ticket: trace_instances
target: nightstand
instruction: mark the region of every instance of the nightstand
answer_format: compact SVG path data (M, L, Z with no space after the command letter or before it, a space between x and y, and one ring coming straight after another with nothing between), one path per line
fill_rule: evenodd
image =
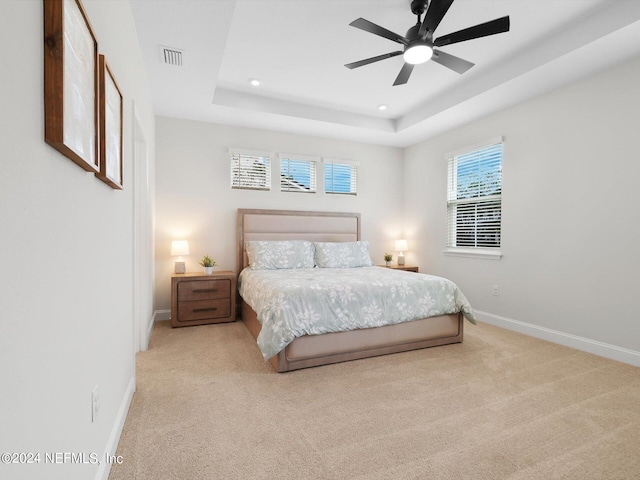
M388 267L385 265L379 265L379 266L396 270L400 270L419 273L419 267L417 266L403 265L393 265Z
M231 322L236 319L236 273L229 271L219 271L209 275L197 273L173 274L171 280L171 327L177 327L208 324L212 323Z

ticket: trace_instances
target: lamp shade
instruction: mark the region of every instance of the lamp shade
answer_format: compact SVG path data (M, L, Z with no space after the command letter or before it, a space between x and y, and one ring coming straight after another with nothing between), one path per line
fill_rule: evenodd
M400 240L396 240L395 245L395 250L398 251L403 252L407 250L408 248L407 240L402 239Z
M171 244L171 256L178 256L189 255L189 248L188 241L184 240L174 240Z

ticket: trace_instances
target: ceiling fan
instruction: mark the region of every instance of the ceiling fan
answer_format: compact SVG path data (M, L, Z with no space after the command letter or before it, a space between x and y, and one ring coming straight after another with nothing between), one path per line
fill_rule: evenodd
M510 25L509 15L449 34L441 36L434 40L433 36L435 31L447 12L454 0L412 0L411 5L411 12L418 16L417 23L407 31L406 36L402 36L362 18L355 19L350 25L363 30L388 39L403 45L404 49L373 57L344 65L349 69L353 69L402 54L405 62L393 85L399 85L406 84L413 70L414 66L432 60L460 74L464 73L475 65L468 61L434 48L501 33L509 31ZM425 19L421 22L420 17L426 10Z

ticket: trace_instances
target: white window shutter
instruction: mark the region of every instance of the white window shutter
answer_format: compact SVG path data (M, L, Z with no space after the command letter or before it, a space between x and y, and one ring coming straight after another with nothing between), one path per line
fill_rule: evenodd
M447 246L451 248L459 247L468 248L497 248L501 247L502 167L503 144L500 138L499 142L454 155L449 157L448 162L447 202L448 232Z
M358 164L354 162L324 159L325 193L335 194L357 195L357 174Z
M307 159L292 155L280 154L280 175L281 191L294 192L301 192L316 193L316 169L317 161L313 159Z
M236 149L230 149L231 177L231 188L247 189L270 190L271 182L271 154L267 153L243 151Z

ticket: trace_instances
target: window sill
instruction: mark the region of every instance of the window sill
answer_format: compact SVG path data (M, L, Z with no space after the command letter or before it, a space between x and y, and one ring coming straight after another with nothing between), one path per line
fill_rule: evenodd
M445 255L454 256L468 257L473 258L480 258L494 260L500 260L502 256L501 251L498 249L467 248L466 248L448 247L443 252Z

